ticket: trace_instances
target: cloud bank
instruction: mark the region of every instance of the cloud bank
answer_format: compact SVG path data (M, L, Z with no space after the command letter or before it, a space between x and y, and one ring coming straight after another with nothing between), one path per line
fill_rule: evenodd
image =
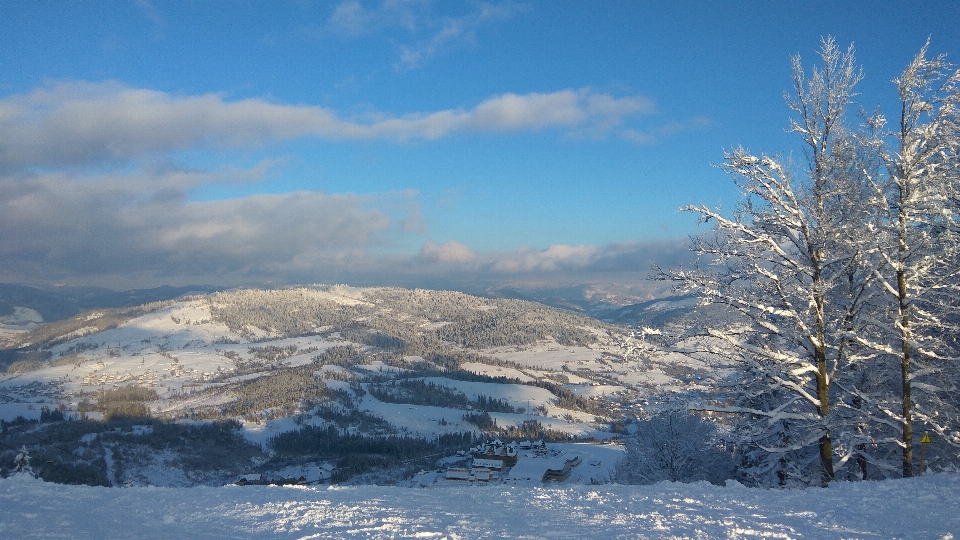
M556 245L543 249L529 248L480 254L453 239L440 244L427 239L418 253L407 256L376 256L377 248L388 245L393 235L408 235L402 224L420 219L416 192L389 193L367 196L313 192L256 195L217 201L190 201L187 195L191 187L221 180L217 174L166 170L123 176L75 178L60 173L0 177L0 281L85 283L118 288L188 283L235 284L258 282L360 282L371 284L478 286L505 280L578 280L629 273L642 280L654 262L670 266L686 259L689 252L677 241L619 243L604 246ZM229 174L256 176L260 171L233 171Z
M0 97L0 281L88 283L121 288L156 284L333 281L362 280L387 284L459 279L477 282L494 279L646 271L652 261L669 261L681 256L679 246L667 243L578 246L563 245L479 254L452 239L440 244L431 240L416 191L359 195L311 191L259 195L212 201L191 200L191 194L201 187L226 183L255 183L281 165L268 160L249 168L222 167L192 168L177 164L177 153L248 149L305 136L334 141L365 139L428 140L465 134L512 134L553 130L561 134L602 136L618 133L630 137L629 119L654 112L653 102L641 96L615 96L586 89L493 96L469 108L397 115L381 113L349 119L319 106L274 103L258 98L230 101L220 94L181 96L114 83L59 82L26 94ZM423 247L411 255L384 255L412 243Z
M24 276L44 276L55 282L99 275L139 279L185 277L242 281L310 272L329 267L347 268L364 263L369 247L390 230L395 217L385 211L410 194L386 194L371 197L313 192L259 195L218 201L188 202L185 191L191 184L213 180L206 175L172 171L123 177L111 176L77 179L58 174L0 178L0 257L5 261L0 279L18 281Z
M494 275L502 277L532 276L553 274L612 273L630 272L641 274L649 273L652 265L674 266L691 261L690 252L683 241L671 240L614 243L603 246L557 244L541 250L527 247L509 251L477 254L464 245L452 240L440 244L427 240L418 254L421 263L445 267L458 273Z
M27 94L0 98L0 167L60 166L85 164L106 160L133 160L149 155L194 149L233 149L307 136L330 140L371 139L397 140L437 139L463 133L521 133L553 129L568 133L588 131L603 134L614 132L631 117L653 113L654 103L642 96L617 97L588 89L564 90L550 93L508 94L493 96L469 109L453 109L393 116L378 112L363 118L342 119L332 110L317 106L277 104L259 98L228 101L220 94L177 96L153 90L127 87L118 83L63 82Z

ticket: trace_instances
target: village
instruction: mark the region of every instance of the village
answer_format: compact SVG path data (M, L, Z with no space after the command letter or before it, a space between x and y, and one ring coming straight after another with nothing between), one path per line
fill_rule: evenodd
M437 461L438 469L422 470L398 484L403 487L424 488L471 485L478 486L497 484L533 486L551 484L589 484L610 483L616 464L622 457L625 450L622 445L608 441L585 443L547 443L541 440L535 441L524 440L505 443L498 438ZM289 467L273 473L251 473L239 475L233 484L239 486L304 486L330 484L337 469L332 464L323 463L301 467Z
M601 443L549 443L525 440L504 443L499 438L462 453L457 464L433 471L422 470L404 485L422 488L464 485L476 485L501 484L531 486L568 483L592 484L610 482L615 466L624 454L624 446L607 442Z

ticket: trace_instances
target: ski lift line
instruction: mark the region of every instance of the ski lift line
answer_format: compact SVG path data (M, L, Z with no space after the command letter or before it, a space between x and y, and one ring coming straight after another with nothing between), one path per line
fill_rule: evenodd
M20 430L19 434L29 436L39 441L44 444L54 447L67 454L73 454L73 451L65 448L61 446L57 443L52 442L39 437L32 433ZM4 443L0 443L9 448L11 448ZM19 451L19 449L15 449L13 450ZM16 427L15 425L10 427Z
M10 446L2 442L0 442L0 446L2 446L15 452L19 452L22 450Z
M434 454L426 455L415 458L413 458L406 460L400 462L402 463L407 463L420 460L423 459L437 456L441 456L444 454L440 453L436 453Z
M20 431L20 434L29 436L45 444L55 448L66 454L73 455L73 451L65 448L56 443L51 442L28 432ZM0 444L17 452L20 452L20 449L13 448L1 441ZM116 471L108 465L104 468L110 473L114 475ZM52 461L47 460L48 463L52 463Z

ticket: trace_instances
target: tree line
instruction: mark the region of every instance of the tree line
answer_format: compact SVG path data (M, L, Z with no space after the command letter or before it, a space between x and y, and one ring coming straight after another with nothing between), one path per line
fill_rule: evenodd
M804 149L800 158L752 153L740 146L727 152L721 167L730 175L743 197L731 214L704 206L685 207L713 228L691 240L701 263L694 267L658 271L659 278L675 281L677 292L698 294L702 305L725 306L731 315L727 323L696 326L673 342L678 349L707 351L730 357L737 365L734 402L691 405L734 415L734 437L741 451L740 473L761 484L826 485L834 479L906 477L919 473L916 450L930 440L927 466L956 467L960 439L957 396L960 278L960 72L942 56L929 56L927 43L894 82L899 107L889 120L880 110L855 110L856 87L862 77L852 46L843 51L832 38L824 38L819 53L819 65L806 72L799 56L792 57L793 84L786 101L792 113L789 128Z

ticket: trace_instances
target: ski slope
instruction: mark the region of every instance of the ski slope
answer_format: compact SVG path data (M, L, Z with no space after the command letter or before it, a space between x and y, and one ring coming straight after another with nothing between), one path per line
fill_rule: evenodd
M704 483L688 484L663 483L651 486L581 485L559 487L471 486L419 489L381 486L319 487L240 486L181 488L102 488L50 484L22 475L0 480L0 538L88 538L113 539L237 538L313 539L318 538L640 538L820 539L885 538L952 539L960 533L960 474L940 474L918 478L877 482L836 483L827 489L787 490L748 489L738 485L719 487Z

